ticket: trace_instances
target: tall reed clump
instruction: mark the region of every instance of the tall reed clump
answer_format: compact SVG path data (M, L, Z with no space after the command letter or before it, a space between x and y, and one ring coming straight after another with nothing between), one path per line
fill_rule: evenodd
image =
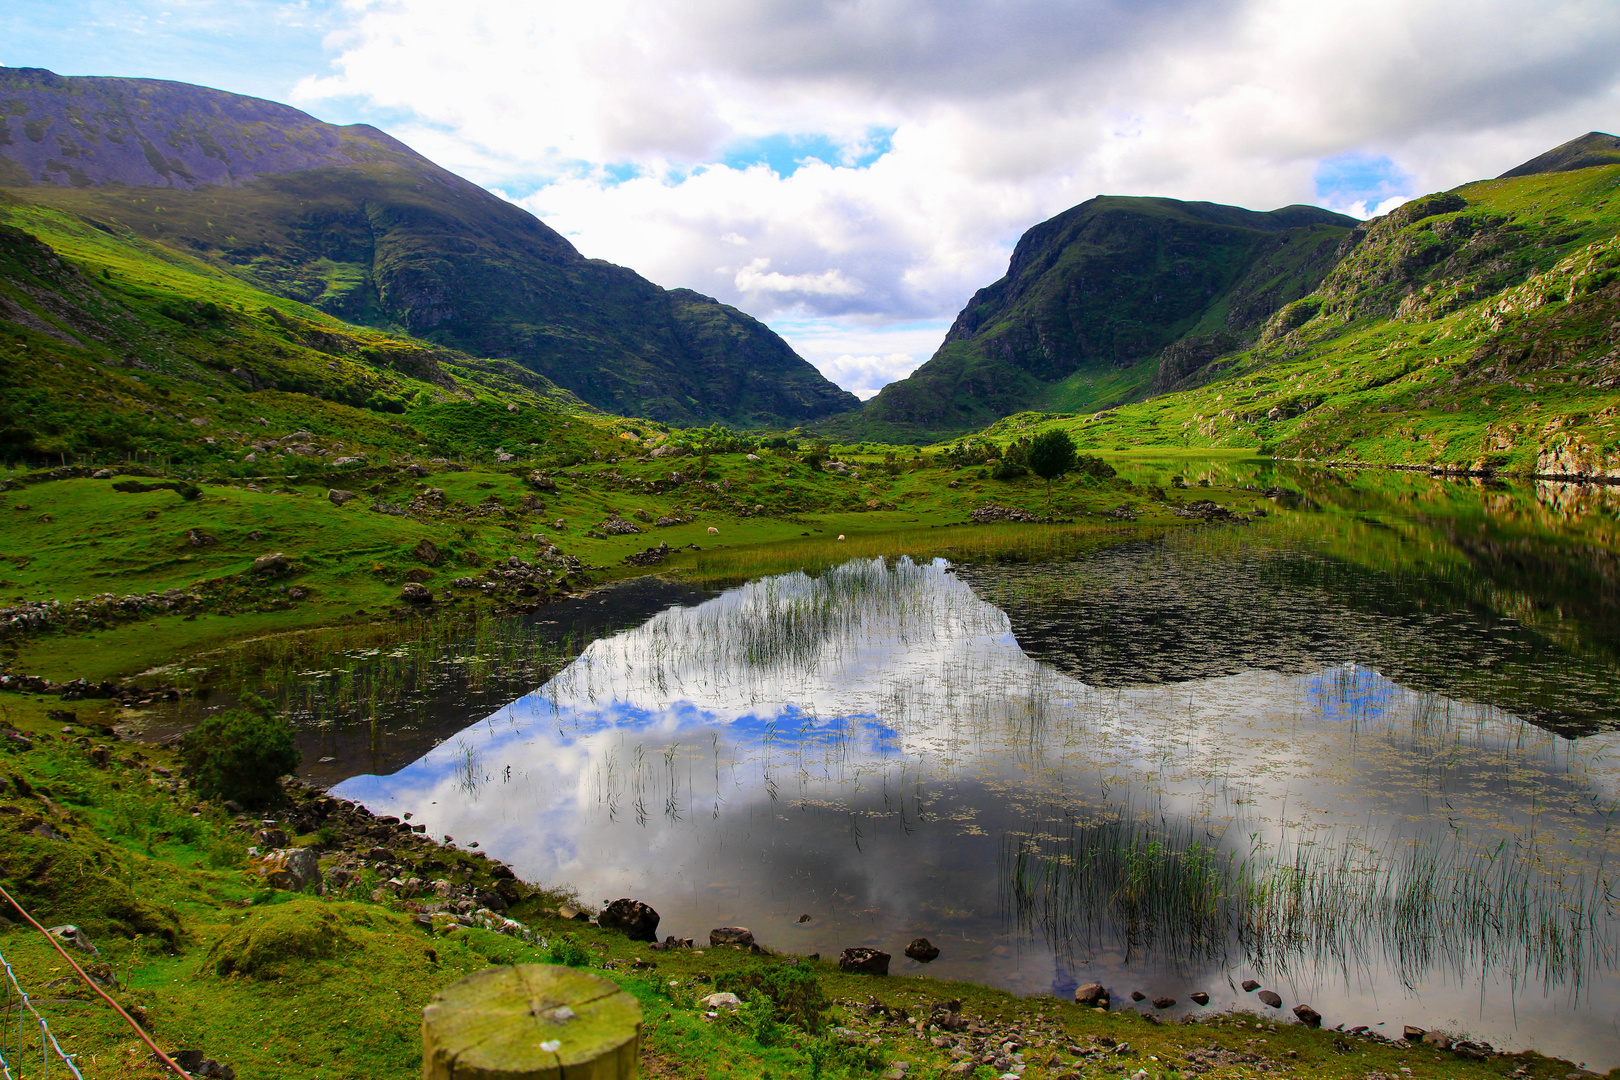
M1437 972L1457 976L1496 972L1578 991L1590 974L1620 966L1619 900L1603 868L1559 865L1533 841L1500 839L1494 846L1480 846L1460 837L1391 841L1378 850L1346 842L1302 844L1285 851L1254 850L1240 856L1220 837L1190 823L1175 825L1119 813L1088 822L1047 823L1003 841L1001 856L1003 907L1023 930L1039 930L1060 953L1116 948L1129 959L1149 954L1187 963L1238 958L1260 970L1281 974L1305 964L1342 969L1383 965L1408 988Z

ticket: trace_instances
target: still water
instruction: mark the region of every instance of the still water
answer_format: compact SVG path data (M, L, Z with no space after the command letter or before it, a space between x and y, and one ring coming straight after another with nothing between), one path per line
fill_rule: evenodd
M1120 543L1067 562L973 564L900 556L762 578L711 594L686 593L631 628L597 638L545 684L487 714L388 774L351 776L333 791L488 850L534 881L575 886L589 904L631 895L662 913L660 932L702 938L712 926L746 925L772 949L829 956L860 944L894 953L896 975L925 969L900 955L908 940L926 935L943 951L927 973L1066 997L1084 981L1153 997L1210 993L1210 1007L1261 1007L1239 984L1250 977L1338 1022L1398 1034L1406 1022L1570 1057L1600 1069L1620 1064L1620 923L1610 882L1620 805L1620 681L1601 600L1586 583L1561 606L1539 601L1518 563L1504 571L1458 555L1454 515L1442 527L1396 498L1382 523L1366 508Z

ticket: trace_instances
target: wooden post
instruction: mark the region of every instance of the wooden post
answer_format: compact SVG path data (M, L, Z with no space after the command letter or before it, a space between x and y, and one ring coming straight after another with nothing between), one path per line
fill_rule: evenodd
M636 1080L642 1016L639 1003L607 978L552 964L490 967L444 988L423 1011L423 1080L601 1080Z

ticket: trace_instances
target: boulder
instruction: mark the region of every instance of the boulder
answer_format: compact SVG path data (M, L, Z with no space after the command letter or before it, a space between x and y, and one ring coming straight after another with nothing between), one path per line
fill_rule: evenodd
M1257 996L1261 1002L1272 1008L1281 1008L1282 1004L1282 999L1276 992L1269 990L1261 990Z
M418 582L406 582L401 588L399 596L405 602L415 604L427 604L433 602L433 594L427 587Z
M906 946L904 953L907 957L925 964L937 959L940 954L940 949L932 944L926 937L919 937Z
M1177 1003L1176 999L1168 997L1158 997L1153 1000L1152 1004L1155 1009L1168 1009L1174 1007Z
M880 975L888 975L891 955L875 948L861 947L853 947L843 950L838 962L839 969L844 972Z
M1259 989L1261 984L1253 979L1246 979L1241 983L1242 989L1246 992L1252 992Z
M547 491L556 491L557 487L555 480L538 471L529 474L528 480L531 485L540 490Z
M1295 1006L1292 1011L1299 1021L1309 1027L1320 1027L1322 1020L1322 1015L1309 1005L1302 1003Z
M1074 999L1077 1004L1089 1007L1094 1007L1107 1004L1110 998L1107 990L1101 983L1091 983L1080 986L1075 990Z
M1198 991L1190 994L1190 999L1200 1006L1207 1006L1211 998L1206 992Z
M1423 1028L1408 1024L1404 1025L1403 1034L1404 1039L1411 1042L1418 1042L1422 1040L1427 1032Z
M254 833L254 843L262 849L271 849L286 848L289 844L289 838L284 830L277 828L263 828Z
M627 898L622 898L609 903L599 916L599 925L605 929L618 930L634 941L657 942L656 932L660 919L658 912L643 902Z
M195 547L213 546L218 543L216 537L194 528L189 530L186 535L187 545Z
M1130 998L1135 1002L1140 1002L1146 999L1146 994L1140 990L1136 990L1131 992Z
M710 947L730 946L745 947L751 946L756 943L754 937L749 929L744 927L723 927L712 929L709 934Z
M340 489L329 489L327 496L328 500L334 505L341 506L358 498L355 493Z
M280 551L259 556L254 561L251 568L253 573L269 575L277 575L287 572L291 566L291 560Z
M741 1008L742 1004L740 999L735 993L727 992L717 992L704 997L701 1002L704 1007L711 1010L722 1010L734 1012Z

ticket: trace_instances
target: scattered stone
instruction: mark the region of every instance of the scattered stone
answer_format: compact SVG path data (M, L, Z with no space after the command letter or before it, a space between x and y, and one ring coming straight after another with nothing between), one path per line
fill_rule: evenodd
M655 547L651 547L643 551L626 556L623 561L628 565L639 566L659 565L666 561L671 550L666 542L661 542Z
M401 600L414 604L426 604L433 602L433 595L431 591L419 582L406 582L402 587L399 595Z
M1101 512L1101 516L1124 521L1133 522L1137 520L1137 514L1129 507L1123 504L1113 509Z
M1408 1041L1415 1042L1421 1041L1424 1037L1426 1033L1423 1028L1408 1024L1404 1025L1403 1034L1404 1039Z
M1162 1010L1174 1007L1177 1003L1176 999L1168 997L1160 997L1154 999L1152 1003L1154 1008Z
M1193 992L1189 995L1190 999L1200 1006L1207 1006L1210 1000L1209 994L1201 991Z
M932 944L926 937L919 937L911 942L903 951L906 956L921 963L930 963L940 955L940 949Z
M92 478L97 479L110 479L114 474L109 469L101 469L92 474Z
M442 560L442 553L430 540L423 538L413 549L415 556L421 561L430 566L437 566Z
M291 848L275 852L264 860L259 871L273 887L296 892L319 887L323 881L316 851L310 848Z
M550 492L557 491L557 485L555 480L536 470L529 475L528 482L537 489Z
M729 946L744 947L752 946L755 942L754 937L749 929L744 927L723 927L710 930L709 939L711 947Z
M328 500L334 505L341 506L356 499L356 494L350 491L339 489L329 489L327 496Z
M623 519L616 514L613 514L596 526L598 531L608 535L623 535L638 534L642 532L641 528L630 522Z
M741 1008L742 1002L735 993L727 992L717 992L704 997L701 1002L706 1008L713 1010L722 1010L734 1012Z
M212 546L218 543L216 537L194 528L187 531L186 540L188 545L194 547Z
M843 950L838 962L839 969L844 972L888 975L891 956L887 952L867 947L854 947Z
M1006 507L991 504L972 511L969 515L970 521L974 523L1005 522L1028 523L1039 523L1046 520L1023 509Z
M1132 1000L1136 1002L1142 1001L1146 999L1146 994L1139 990L1134 990L1130 995Z
M1241 983L1242 989L1246 992L1253 992L1259 989L1262 984L1252 979L1246 979Z
M1292 1011L1298 1020L1303 1024L1309 1027L1320 1027L1322 1020L1322 1015L1307 1004L1302 1003L1295 1006Z
M1263 990L1259 992L1258 997L1261 1002L1272 1008L1281 1008L1282 1004L1282 999L1276 992L1269 990Z
M621 898L607 905L597 920L602 928L621 931L632 941L657 942L656 931L660 918L658 912L643 902L627 898Z
M1083 1006L1092 1007L1107 1003L1109 999L1109 994L1106 988L1100 983L1089 983L1077 988L1074 995L1075 1002Z
M262 828L253 834L253 843L262 849L273 849L286 848L289 844L289 838L284 830L277 828Z

